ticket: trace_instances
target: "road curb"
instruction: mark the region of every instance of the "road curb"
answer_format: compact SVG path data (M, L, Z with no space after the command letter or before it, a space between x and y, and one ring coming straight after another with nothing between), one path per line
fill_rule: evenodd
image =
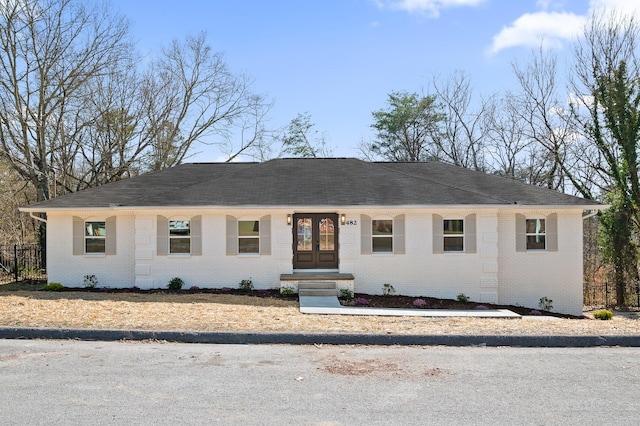
M640 347L640 335L588 336L523 336L511 335L507 336L487 335L472 336L460 335L430 335L354 334L288 333L249 333L227 332L200 332L121 330L67 329L37 328L22 328L0 327L0 339L55 339L95 341L132 341L157 340L182 343L231 344L296 344L300 345L313 344L348 345L406 345L429 346L483 346L494 347L501 346L524 347L594 347L603 346Z

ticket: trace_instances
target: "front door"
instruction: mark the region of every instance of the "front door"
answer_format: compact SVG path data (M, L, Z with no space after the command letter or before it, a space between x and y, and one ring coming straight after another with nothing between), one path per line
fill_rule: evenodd
M337 224L338 218L338 214L314 214L294 214L293 219L293 251L294 255L293 264L293 269L338 269L338 228Z

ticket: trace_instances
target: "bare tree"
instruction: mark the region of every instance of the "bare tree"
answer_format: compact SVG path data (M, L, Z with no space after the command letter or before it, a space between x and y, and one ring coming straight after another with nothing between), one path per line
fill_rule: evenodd
M488 131L486 124L488 109L491 104L490 100L481 99L477 105L476 109L472 108L473 95L469 78L463 71L456 71L446 81L442 82L437 78L433 78L434 93L441 104L444 117L442 121L442 131L440 137L434 139L439 151L439 157L446 161L456 165L477 170L486 170L484 142Z
M12 167L36 188L37 200L47 200L50 196L50 182L57 151L67 150L67 155L74 155L73 150L68 150L68 140L74 136L67 133L70 123L78 122L81 89L94 78L108 71L109 66L130 48L127 42L128 27L125 19L111 12L107 6L73 0L7 0L0 9L0 141L2 150Z
M167 167L180 163L188 156L194 143L217 145L232 158L248 150L258 142L264 129L260 124L271 105L262 96L252 93L250 89L252 82L245 74L234 74L229 68L221 52L214 52L206 42L206 35L202 33L196 37L188 36L184 42L174 41L170 47L163 49L161 56L153 62L142 83L143 125L141 136L153 146L153 155L150 164L152 169ZM234 129L241 134L240 146L233 143Z
M4 157L0 154L0 245L5 244L16 244L33 243L37 228L32 219L18 211L19 206L30 203L35 200L35 192L8 163Z
M512 67L520 85L521 92L511 97L514 106L511 110L519 120L526 124L524 136L544 149L546 162L545 179L544 185L550 188L562 191L567 191L566 180L570 183L573 188L584 196L593 198L589 189L579 172L586 170L582 167L575 167L577 158L573 157L574 151L573 147L581 137L581 130L573 119L572 113L566 98L561 100L559 93L563 87L558 83L557 66L557 58L555 53L541 49L537 52L531 55L529 62L523 66L516 63Z

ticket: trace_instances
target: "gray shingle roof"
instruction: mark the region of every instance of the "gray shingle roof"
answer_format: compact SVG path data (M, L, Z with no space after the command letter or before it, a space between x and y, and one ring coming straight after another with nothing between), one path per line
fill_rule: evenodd
M351 158L334 158L330 159L276 159L261 163L201 163L187 164L63 196L28 207L27 210L43 211L62 208L98 208L113 205L136 207L223 206L383 206L476 205L595 206L599 203L516 181L437 162L413 163L395 163L367 162Z

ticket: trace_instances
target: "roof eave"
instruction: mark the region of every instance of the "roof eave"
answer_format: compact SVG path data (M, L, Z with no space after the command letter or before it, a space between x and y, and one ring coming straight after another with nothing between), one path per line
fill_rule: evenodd
M36 207L21 207L18 211L29 213L41 213L57 211L79 211L132 210L136 211L151 210L210 210L214 209L229 210L254 210L258 209L279 210L302 210L307 211L367 209L403 209L407 210L422 209L508 209L516 210L527 209L582 210L603 210L609 208L609 204L541 204L537 205L517 204L438 204L384 205L298 205L184 205L178 206L174 205L142 206L111 205L107 206L75 207L52 207L48 208Z

